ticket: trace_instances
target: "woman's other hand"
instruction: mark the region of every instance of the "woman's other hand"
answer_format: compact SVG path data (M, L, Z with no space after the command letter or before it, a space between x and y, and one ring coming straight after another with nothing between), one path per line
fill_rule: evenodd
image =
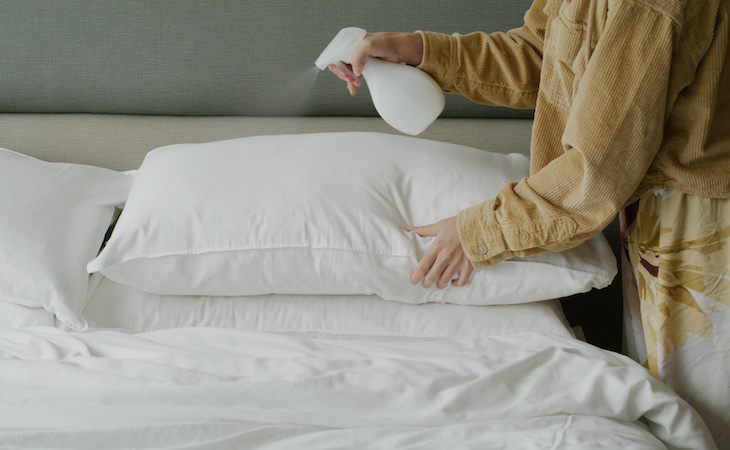
M420 236L434 236L435 238L426 253L420 261L411 275L410 282L415 285L422 281L423 288L428 288L435 284L438 289L443 289L450 282L455 286L462 286L466 284L474 268L470 261L464 253L459 238L457 226L457 216L449 218L430 225L415 227L409 227L408 231L416 233ZM452 278L458 274L457 279Z

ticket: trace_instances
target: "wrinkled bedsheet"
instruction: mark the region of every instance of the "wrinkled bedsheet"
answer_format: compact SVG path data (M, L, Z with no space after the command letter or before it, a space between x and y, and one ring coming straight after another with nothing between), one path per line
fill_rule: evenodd
M254 448L259 449L620 449L715 449L706 427L690 407L643 368L624 357L563 336L533 333L466 339L422 339L362 337L312 337L214 328L184 328L137 334L104 331L81 333L42 327L22 330L0 329L0 448L134 449L141 448L194 449Z

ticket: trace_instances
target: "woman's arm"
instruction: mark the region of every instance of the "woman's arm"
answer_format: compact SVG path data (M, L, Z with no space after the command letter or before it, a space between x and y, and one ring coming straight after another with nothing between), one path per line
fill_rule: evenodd
M519 108L535 108L542 67L543 47L547 17L543 11L545 7L545 0L536 0L525 15L525 23L522 27L505 32L488 33L478 32L462 35L450 35L428 32L419 32L423 37L423 60L418 67L431 75L445 91L460 94L478 103Z

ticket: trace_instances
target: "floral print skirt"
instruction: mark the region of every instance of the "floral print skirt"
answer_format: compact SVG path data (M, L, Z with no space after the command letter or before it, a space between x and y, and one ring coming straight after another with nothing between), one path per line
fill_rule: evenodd
M730 449L730 200L702 198L673 191L653 191L623 210L620 215L623 244L622 271L624 298L624 343L626 353L653 372L698 411L710 429L720 448Z

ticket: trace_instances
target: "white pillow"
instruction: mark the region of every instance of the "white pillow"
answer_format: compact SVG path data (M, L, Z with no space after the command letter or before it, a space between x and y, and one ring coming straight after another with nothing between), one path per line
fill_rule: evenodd
M81 315L87 300L88 275L85 270L87 263L96 256L108 227L116 205L123 203L129 190L132 178L121 173L96 167L62 163L49 163L5 149L0 149L0 274L0 300L33 308L42 308L54 314L61 322L74 329L85 329L86 323Z
M54 315L43 308L35 308L23 306L15 303L9 303L4 301L0 301L0 327L5 328L21 328L43 326L55 326Z
M440 302L463 304L506 304L557 298L608 285L616 273L616 260L603 236L598 236L577 249L526 260L514 260L475 272L467 286L427 289L409 284L409 276L431 241L405 231L408 225L425 225L454 215L461 209L487 199L505 183L528 175L528 158L517 154L505 155L434 141L379 133L328 133L253 137L209 143L167 146L150 152L140 168L124 211L106 247L88 267L89 272L101 271L107 278L148 292L166 295L216 295L231 296L271 294L375 294L385 299L411 303Z
M373 295L294 295L272 294L260 296L232 297L188 296L166 296L144 292L129 286L116 283L97 273L92 278L93 293L84 313L90 329L110 329L132 333L187 327L214 327L267 332L300 333L315 337L323 334L441 338L481 337L531 331L572 336L558 300L518 305L467 306L432 303L416 305L383 300Z

